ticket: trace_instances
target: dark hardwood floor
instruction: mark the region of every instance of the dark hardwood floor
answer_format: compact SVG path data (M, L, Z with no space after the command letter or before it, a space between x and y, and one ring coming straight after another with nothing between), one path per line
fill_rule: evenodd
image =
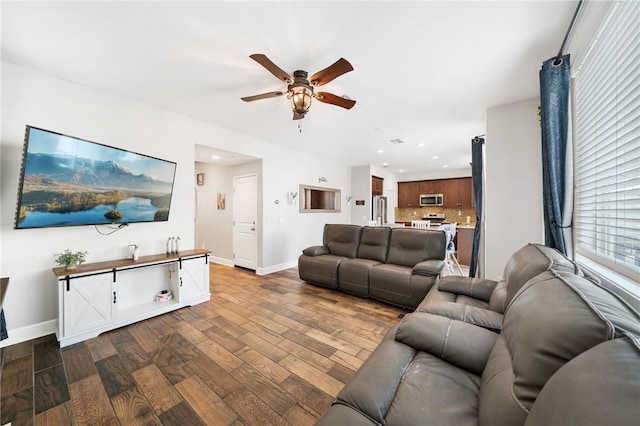
M324 289L300 282L296 268L264 276L240 269L211 264L211 301L124 327L61 350L53 335L3 348L0 354L0 424L25 425L39 424L64 425L97 424L130 425L142 424L183 425L312 425L378 343L390 327L398 322L404 311L375 301Z

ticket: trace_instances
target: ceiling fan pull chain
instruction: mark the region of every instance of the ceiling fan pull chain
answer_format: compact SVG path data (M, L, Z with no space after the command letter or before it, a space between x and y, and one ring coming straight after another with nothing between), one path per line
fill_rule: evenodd
M298 125L299 133L302 133L301 124L300 120L299 122L298 120Z

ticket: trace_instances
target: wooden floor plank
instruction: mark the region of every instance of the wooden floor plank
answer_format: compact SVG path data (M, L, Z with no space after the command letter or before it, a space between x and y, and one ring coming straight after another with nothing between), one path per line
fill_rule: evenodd
M210 426L224 426L233 424L238 418L237 414L210 388L201 380L197 377L193 376L186 379L174 385L178 391L205 423Z
M116 416L109 399L105 391L98 374L96 374L69 385L70 389L74 410L79 423L89 425L110 423L117 420Z
M140 391L149 402L151 406L158 415L168 410L183 401L179 394L155 364L150 364L140 369L132 372L134 378Z
M210 264L211 301L139 322L59 350L52 335L2 348L0 423L58 425L102 424L125 425L231 425L269 424L312 425L331 404L334 398L391 327L399 322L404 310L375 301L308 284L300 280L296 268L261 276L243 269Z
M139 391L136 386L111 398L111 402L118 419L122 425L130 425L134 426L141 425L161 425L161 421L157 416L147 400Z

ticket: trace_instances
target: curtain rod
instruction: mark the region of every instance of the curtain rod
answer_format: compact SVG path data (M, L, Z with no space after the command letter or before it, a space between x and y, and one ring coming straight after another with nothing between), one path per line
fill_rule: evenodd
M557 56L553 63L553 65L559 66L562 61L561 57L563 55L566 43L572 32L584 2L584 0L579 0L577 7L563 41Z

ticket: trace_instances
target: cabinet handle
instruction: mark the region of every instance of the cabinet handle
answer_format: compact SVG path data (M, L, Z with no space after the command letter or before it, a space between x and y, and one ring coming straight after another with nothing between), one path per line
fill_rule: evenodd
M113 303L116 304L116 293L114 290L113 295Z
M182 277L179 278L180 283L179 285L181 288L183 284Z

